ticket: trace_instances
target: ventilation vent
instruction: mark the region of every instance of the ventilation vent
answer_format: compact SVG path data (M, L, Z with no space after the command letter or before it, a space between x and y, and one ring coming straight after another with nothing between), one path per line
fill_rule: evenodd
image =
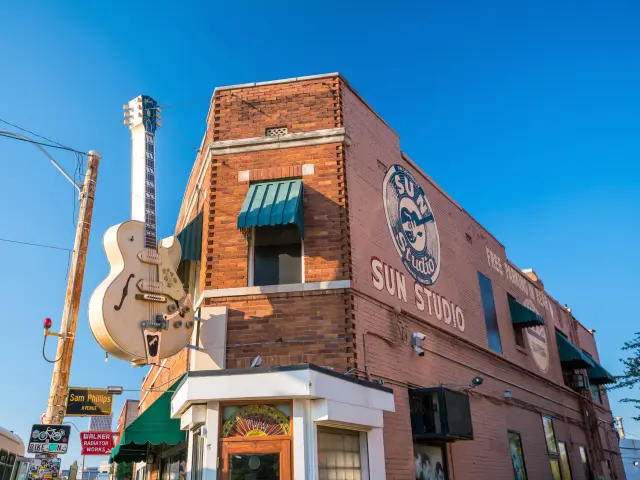
M265 135L269 137L270 136L277 136L284 135L288 133L288 128L286 127L275 127L273 128L267 128L265 132Z

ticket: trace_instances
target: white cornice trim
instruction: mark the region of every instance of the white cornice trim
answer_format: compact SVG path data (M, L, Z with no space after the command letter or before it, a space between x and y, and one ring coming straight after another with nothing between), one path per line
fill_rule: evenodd
M302 81L318 79L330 77L340 77L340 72L335 72L333 73L319 74L315 75L296 77L289 78L277 80L239 84L227 86L216 87L213 94L217 91L246 88L260 86L272 85L286 83L290 83Z
M242 139L219 141L212 143L209 148L209 153L214 156L238 153L278 149L343 142L345 141L345 128L335 128L288 134L278 136L262 137L255 137Z
M311 291L317 291L339 289L346 289L350 288L350 280L339 280L337 281L315 282L291 284L262 286L244 287L221 289L217 289L205 290L197 303L201 302L203 298L212 298L255 295L281 293L285 293Z

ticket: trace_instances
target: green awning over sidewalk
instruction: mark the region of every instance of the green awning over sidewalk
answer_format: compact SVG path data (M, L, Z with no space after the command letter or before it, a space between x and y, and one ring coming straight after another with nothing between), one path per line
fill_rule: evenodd
M543 317L511 297L508 297L510 311L513 324L519 327L527 327L540 326L544 325L544 321Z
M201 212L179 232L176 236L180 243L182 251L181 258L182 261L201 261L202 239L203 217L203 213Z
M578 369L584 368L589 369L594 368L594 362L584 353L563 335L556 331L556 339L560 360L561 363L571 368Z
M273 181L251 184L238 217L237 226L239 228L270 226L295 224L302 238L304 233L303 222L303 192L302 179Z
M152 445L177 445L186 441L186 433L180 429L180 419L170 419L170 405L174 387L178 385L181 379L179 379L148 408L125 429L119 442L112 451L109 460L111 462L136 462L146 460L148 447Z

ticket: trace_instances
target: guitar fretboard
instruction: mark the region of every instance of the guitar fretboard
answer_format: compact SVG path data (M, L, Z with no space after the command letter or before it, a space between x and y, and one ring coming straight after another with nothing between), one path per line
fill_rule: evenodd
M156 203L156 191L155 168L155 134L145 130L145 163L146 167L145 172L145 248L157 249L157 242Z

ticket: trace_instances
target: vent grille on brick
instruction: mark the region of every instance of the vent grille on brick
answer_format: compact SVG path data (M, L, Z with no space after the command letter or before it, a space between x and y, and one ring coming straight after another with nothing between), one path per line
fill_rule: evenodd
M268 136L276 136L283 135L288 133L288 128L286 127L275 127L273 128L266 128L265 135Z

